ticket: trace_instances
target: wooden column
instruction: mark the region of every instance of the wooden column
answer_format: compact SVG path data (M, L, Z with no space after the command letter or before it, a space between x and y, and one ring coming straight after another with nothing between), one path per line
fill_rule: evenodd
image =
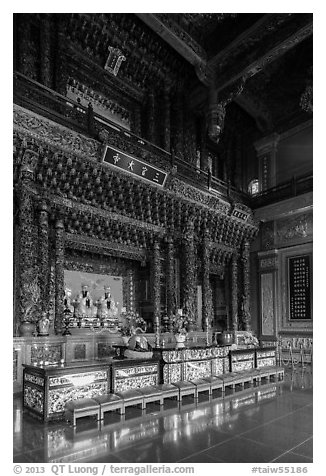
M243 285L242 308L242 319L244 330L249 331L251 330L251 325L250 302L250 244L246 239L243 244L242 253L243 275Z
M206 143L207 139L207 122L206 117L202 117L201 119L200 128L200 166L201 170L208 171L208 159Z
M154 91L152 88L149 92L148 96L148 100L147 121L147 138L150 142L155 143L155 98Z
M66 70L65 61L66 43L65 45L65 28L62 17L59 14L55 17L57 21L56 26L56 44L55 51L54 70L54 74L55 90L61 94L65 96L67 91L68 74Z
M184 273L183 296L183 306L189 318L190 326L190 330L194 330L195 327L196 317L195 313L196 309L196 298L197 292L195 278L196 268L196 261L194 237L194 225L193 221L188 221L184 234Z
M27 287L30 282L31 274L33 271L34 264L33 255L33 250L35 246L33 242L32 232L33 214L33 206L31 196L28 187L28 179L24 176L20 189L20 199L19 222L19 272L20 278L19 282L20 304L19 320L23 322L27 318L27 314L29 299Z
M64 297L64 226L63 222L61 218L57 218L55 225L55 321L54 326L56 334L61 333L63 326L63 317L64 303L63 305Z
M236 331L238 330L238 253L234 253L232 257L231 266L231 318L233 330Z
M23 14L18 17L18 35L21 40L18 47L19 49L19 64L20 72L25 75L35 80L38 80L35 65L35 59L33 55L34 49L32 45L31 24L30 20L26 14Z
M209 278L210 274L210 247L209 234L207 228L204 233L203 244L203 267L202 272L203 276L202 287L202 298L203 320L202 325L204 331L210 330L211 326L212 310L212 294L210 286L210 282Z
M40 74L41 78L41 83L50 88L54 87L53 86L53 81L51 59L51 24L47 15L41 22L41 30L40 53L40 65L41 69Z
M183 157L183 130L184 126L183 103L183 90L180 85L177 90L176 97L175 121L175 150L176 155Z
M167 314L169 318L169 331L172 332L172 316L176 311L176 292L174 280L174 249L173 238L170 236L167 241L167 267L166 265L167 272L166 281L167 303Z
M35 299L37 300L38 285L37 278L38 280L37 271L35 265L35 246L33 234L33 203L30 188L34 179L34 173L38 158L37 154L30 150L25 150L22 160L20 175L20 182L18 198L19 200L19 238L18 242L19 250L19 277L18 281L19 297L19 315L16 324L25 321L35 321L37 316L31 314L30 310L36 310L37 306L31 306L32 303L37 304L32 295L32 288L35 292Z
M136 105L133 111L132 120L132 131L135 135L140 136L142 135L141 128L141 110L139 105Z
M257 153L259 169L259 179L260 191L265 190L272 187L276 185L276 164L277 148L280 137L276 132L270 136L264 138L258 141L254 144Z
M152 266L152 295L154 314L154 332L158 332L160 328L161 301L161 275L160 248L160 244L158 240L155 240L153 245Z
M41 202L39 208L39 254L38 258L39 266L40 286L41 302L43 312L48 312L49 290L49 232L48 211L48 207L45 202Z
M163 148L168 152L170 152L171 144L171 130L170 117L171 115L170 110L171 106L170 95L170 91L169 87L166 86L164 89L163 98Z

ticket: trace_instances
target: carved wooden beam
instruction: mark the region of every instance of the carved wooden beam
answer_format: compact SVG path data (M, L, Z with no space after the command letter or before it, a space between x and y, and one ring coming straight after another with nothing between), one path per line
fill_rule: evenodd
M191 64L195 67L198 77L203 83L208 85L210 81L210 73L206 61L206 53L204 49L188 34L175 22L171 19L170 15L162 14L135 13L139 18L183 57Z
M312 14L266 14L256 23L240 35L230 44L207 62L206 69L209 73L207 82L202 82L206 85L213 84L217 91L224 95L223 90L227 87L232 87L233 84L240 79L246 80L256 74L312 34L313 30L313 25ZM200 107L207 99L207 93L204 88L197 87L194 91L189 94L190 101L189 105L192 109Z
M220 91L240 78L244 78L248 79L263 69L269 64L284 54L292 48L311 35L313 30L312 14L300 14L296 15L288 14L267 14L254 25L239 36L226 48L209 61L209 66L216 71L215 87ZM256 47L252 48L253 43Z

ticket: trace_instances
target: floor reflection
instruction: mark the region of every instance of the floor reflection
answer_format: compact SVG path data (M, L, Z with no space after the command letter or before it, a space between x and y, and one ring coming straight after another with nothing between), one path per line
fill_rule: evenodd
M287 371L284 382L262 384L256 387L234 392L228 392L224 398L219 391L210 399L206 398L196 405L190 398L185 397L182 406L169 402L161 410L158 404L149 404L146 412L142 412L138 409L128 408L126 418L122 419L118 414L109 414L101 424L89 419L79 421L75 429L66 423L62 422L44 424L23 411L20 398L14 399L14 462L49 462L53 463L66 462L127 461L136 462L181 461L198 456L198 461L204 461L204 452L209 451L207 460L224 461L233 455L226 452L220 454L212 452L212 448L219 448L231 439L244 435L251 430L292 415L299 419L301 411L312 409L312 369L300 369L295 371ZM270 454L271 461L275 459L276 447ZM309 432L309 419L305 428L305 437Z

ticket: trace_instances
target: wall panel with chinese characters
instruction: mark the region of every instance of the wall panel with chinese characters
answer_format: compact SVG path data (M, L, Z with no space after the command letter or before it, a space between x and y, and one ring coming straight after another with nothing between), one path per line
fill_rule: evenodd
M288 258L288 274L289 278L288 282L289 286L289 314L290 320L303 320L312 319L311 297L311 292L312 288L311 283L311 255L307 254Z
M104 153L103 158L103 162L140 178L148 181L152 183L163 187L167 176L167 173L147 163L114 148L110 146L107 146Z

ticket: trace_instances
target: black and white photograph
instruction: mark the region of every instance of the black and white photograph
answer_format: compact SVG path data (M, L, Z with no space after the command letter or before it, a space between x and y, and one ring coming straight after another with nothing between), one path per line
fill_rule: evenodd
M313 468L313 88L313 5L307 2L298 12L291 3L259 6L256 10L224 2L220 11L217 4L170 4L146 5L146 9L129 3L126 11L111 12L111 3L56 5L19 5L6 17L12 24L8 78L12 73L13 141L13 157L4 204L13 202L7 222L12 224L7 280L12 282L12 291L3 294L12 324L13 377L8 379L6 413L13 431L5 436L12 441L10 474L42 473L60 475L76 473L109 475L123 470L131 474L228 472L234 466L239 474L278 472L312 474ZM12 346L7 324L1 336Z

